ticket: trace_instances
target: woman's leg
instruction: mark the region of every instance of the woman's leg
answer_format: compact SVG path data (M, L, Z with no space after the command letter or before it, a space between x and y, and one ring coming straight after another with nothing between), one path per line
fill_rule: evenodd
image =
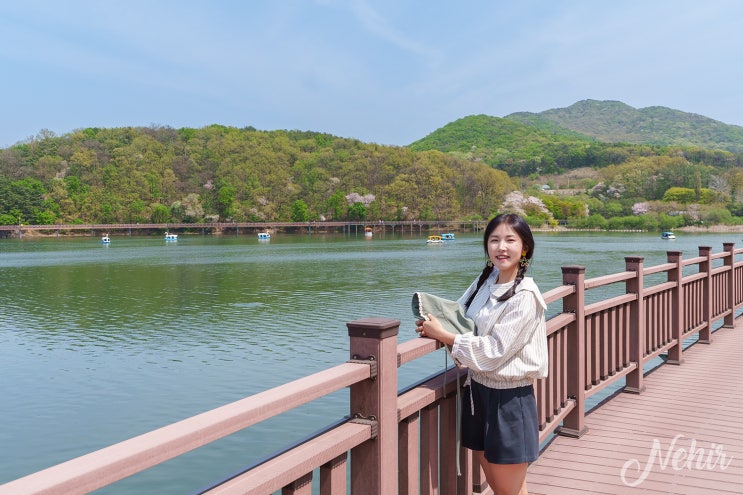
M495 495L528 495L526 484L526 476L528 463L512 464L497 464L491 463L486 460L482 451L473 451L480 464L485 474L488 485L492 488Z

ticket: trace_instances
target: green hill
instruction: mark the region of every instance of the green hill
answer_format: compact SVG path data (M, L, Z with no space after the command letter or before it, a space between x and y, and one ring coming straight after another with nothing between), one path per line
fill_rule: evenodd
M637 145L608 144L542 119L532 125L510 119L479 115L462 118L443 126L422 139L410 144L409 148L415 151L438 150L472 161L480 161L505 171L512 176L526 176L532 174L550 174L581 167L599 167L623 162L636 151Z
M548 129L556 127L582 134L603 142L694 147L724 150L743 154L743 127L723 123L700 115L658 106L637 109L618 101L582 100L566 108L553 109L538 113L522 112L507 115L506 119L540 128Z
M639 201L678 197L691 191L694 200L729 204L735 212L743 209L743 128L728 125L703 117L659 106L637 110L623 103L586 100L566 108L537 113L516 113L503 118L481 115L467 116L445 125L406 147L385 146L308 131L269 131L213 125L199 129L162 127L86 128L61 136L43 130L38 136L0 151L0 223L100 223L238 221L301 221L331 219L375 220L487 218L500 207L507 194L519 185L554 183L571 170L574 189L579 172L591 171L578 193L590 193L599 203L592 210L611 204L607 198L621 202L616 209L604 213L609 216L627 212L628 205ZM555 210L587 211L584 204L554 206ZM600 183L605 191L593 190Z
M30 223L146 223L222 221L279 221L340 220L455 219L475 216L485 218L493 212L513 186L507 174L481 163L466 161L438 151L416 152L404 147L382 146L315 132L269 131L213 125L199 129L159 127L140 128L82 129L60 137L45 131L36 138L0 151L0 220L3 224Z
M652 155L682 154L692 162L727 168L743 162L743 127L729 125L701 116L661 107L653 107L637 110L621 102L586 100L562 109L554 109L539 113L515 113L502 118L483 115L468 116L449 123L408 146L414 151L437 150L473 161L482 161L513 176L523 177L531 175L559 174L578 168L601 168L624 163L635 158Z

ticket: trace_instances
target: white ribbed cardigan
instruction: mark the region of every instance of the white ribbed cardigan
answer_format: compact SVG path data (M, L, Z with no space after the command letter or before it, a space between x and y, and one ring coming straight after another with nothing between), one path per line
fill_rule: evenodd
M451 352L453 358L461 365L469 368L470 378L486 386L499 389L519 387L532 384L534 379L546 377L548 372L548 356L545 314L546 305L536 284L531 277L525 277L517 287L515 294L508 301L500 302L496 299L511 287L512 283L499 285L494 283L498 275L495 269L473 300L466 314L475 321L478 335L470 334L457 335ZM458 301L462 306L476 286L476 279Z

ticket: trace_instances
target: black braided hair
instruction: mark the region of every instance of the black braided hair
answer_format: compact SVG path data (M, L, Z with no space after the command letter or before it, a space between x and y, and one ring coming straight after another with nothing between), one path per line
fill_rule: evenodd
M520 238L526 252L524 256L528 261L532 259L535 243L531 230L526 221L518 215L510 213L497 215L487 225L483 235L483 244L486 257L488 254L488 239L494 230L503 223L509 225ZM517 273L516 277L511 287L497 299L503 301L510 299L515 293L517 287L524 277L528 268L528 264L520 264ZM465 304L465 309L468 309L471 303L478 292L493 270L492 264L487 263L478 280L476 288L470 295Z
M465 304L465 310L469 309L469 307L479 290L490 275L494 268L492 264L488 263L483 270L478 280L477 285L475 289L470 295Z

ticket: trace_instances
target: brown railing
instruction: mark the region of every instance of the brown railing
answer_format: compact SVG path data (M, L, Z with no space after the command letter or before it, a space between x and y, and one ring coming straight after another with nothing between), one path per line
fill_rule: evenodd
M346 494L349 486L353 494L491 493L479 468L473 465L471 453L464 448L457 453L456 431L457 387L464 372L452 368L403 392L398 392L398 368L442 347L425 337L398 344L399 320L371 318L348 323L350 358L346 363L187 419L19 479L0 486L0 494L81 494L90 492L345 387L350 387L349 415L323 433L203 492L210 494L312 494L312 479L318 472L321 495ZM737 309L743 306L743 263L735 260L743 251L726 242L722 253L712 254L710 247L699 247L699 256L684 261L680 252L669 250L665 264L645 268L641 257L626 257L626 271L586 280L584 266L563 267L563 284L544 293L547 304L562 304L561 310L547 320L550 376L535 383L542 442L554 433L578 437L585 433L586 399L610 386L622 386L625 392L642 393L644 365L664 353L668 364L682 364L684 339L698 334L698 343L712 343L713 322L723 320L722 325L732 327ZM624 282L624 293L586 304L586 292ZM644 278L664 275L667 280L648 286Z

